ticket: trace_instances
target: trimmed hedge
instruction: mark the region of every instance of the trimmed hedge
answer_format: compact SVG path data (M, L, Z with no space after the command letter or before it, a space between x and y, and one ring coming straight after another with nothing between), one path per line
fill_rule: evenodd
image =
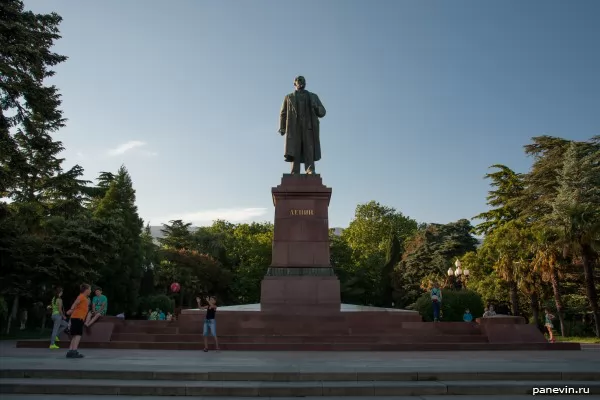
M484 307L482 298L478 293L467 289L460 290L442 289L442 321L463 321L464 310L468 308L473 316L473 320L483 315ZM414 310L419 312L425 321L433 321L433 309L431 299L429 293L424 293L417 301L414 306Z

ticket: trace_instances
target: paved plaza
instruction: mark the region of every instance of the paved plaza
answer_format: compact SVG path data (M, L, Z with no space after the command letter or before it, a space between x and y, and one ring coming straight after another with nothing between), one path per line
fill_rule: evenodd
M538 351L523 351L431 352L228 352L221 352L142 350L121 350L87 349L81 351L87 357L79 362L65 359L65 351L44 349L16 349L13 342L0 342L1 369L11 368L20 369L79 369L83 363L86 369L139 371L158 370L188 372L232 371L237 372L293 372L297 371L330 372L372 371L441 372L600 372L600 351L595 350L550 352Z
M92 392L84 398L93 400L110 399L117 395L132 400L163 399L163 395L182 396L192 399L240 399L252 396L282 400L290 395L324 400L361 398L441 400L451 395L453 400L511 399L516 400L532 397L526 393L535 387L592 387L591 395L535 396L541 399L600 399L600 353L596 350L549 352L545 351L483 352L233 352L114 350L85 350L86 359L68 361L63 350L33 349L16 349L13 342L0 342L1 400L76 399L91 387ZM75 393L63 388L75 387ZM54 390L63 390L55 395Z

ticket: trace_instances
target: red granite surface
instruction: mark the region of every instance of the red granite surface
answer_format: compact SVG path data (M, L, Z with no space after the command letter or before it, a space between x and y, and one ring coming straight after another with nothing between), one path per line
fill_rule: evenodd
M271 268L330 268L330 253L328 211L332 190L324 185L319 175L284 175L279 186L272 188L272 197L275 208L273 250ZM333 276L266 276L261 285L261 311L265 313L280 314L317 314L324 315L339 312L341 301L339 280Z

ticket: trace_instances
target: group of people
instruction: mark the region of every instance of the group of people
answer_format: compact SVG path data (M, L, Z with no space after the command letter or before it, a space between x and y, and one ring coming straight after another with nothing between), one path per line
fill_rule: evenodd
M432 290L431 288L430 297L432 302L434 322L439 321L441 315L442 293L438 283L434 283ZM554 328L552 320L555 318L550 312L548 308L545 309L544 326L545 330L549 333L549 342L554 343L553 328ZM483 318L488 318L496 316L496 313L493 305L489 305L484 309ZM473 317L469 309L466 309L463 316L463 321L468 322L473 322Z
M67 333L71 337L69 349L66 355L67 358L81 358L85 357L77 350L85 329L88 329L102 317L107 314L108 300L102 293L102 289L98 286L94 291L95 295L90 302L89 298L92 292L90 284L81 284L80 293L70 308L65 312L64 304L62 299L63 291L62 287L57 287L49 307L53 324L50 345L50 349L58 349L57 343L62 332ZM215 296L206 297L206 305L202 305L201 299L196 297L198 308L206 311L203 327L204 347L204 352L208 352L208 337L210 333L214 338L216 351L219 347L216 331L216 314L217 308ZM166 315L158 309L154 311L150 310L150 319L163 320L173 319L171 312Z
M147 318L148 320L157 321L172 321L176 319L174 315L170 312L165 313L161 310L157 308L157 309L154 310L150 309L147 314Z
M95 295L90 303L91 286L83 283L80 287L80 293L70 309L65 312L64 304L62 299L63 291L62 287L57 287L53 298L50 305L53 327L50 344L50 349L58 349L57 343L62 332L66 332L70 335L71 339L69 350L66 355L67 358L83 358L84 356L78 352L79 344L85 328L88 329L103 316L107 314L108 300L102 293L102 289L98 286L95 290Z

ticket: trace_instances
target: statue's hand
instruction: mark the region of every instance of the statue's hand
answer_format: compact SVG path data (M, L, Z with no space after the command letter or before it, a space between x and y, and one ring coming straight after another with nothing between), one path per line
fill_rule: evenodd
M283 129L279 129L278 131L282 136L285 135L285 130Z

